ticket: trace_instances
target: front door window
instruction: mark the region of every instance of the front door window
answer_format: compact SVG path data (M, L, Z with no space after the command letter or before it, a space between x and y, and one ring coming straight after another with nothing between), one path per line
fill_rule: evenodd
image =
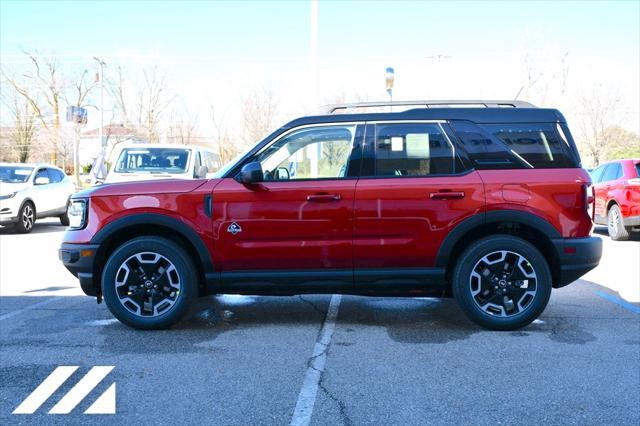
M260 162L264 172L265 180L335 179L345 177L355 134L355 126L328 126L326 127L315 127L298 130L284 137L265 150L256 160Z

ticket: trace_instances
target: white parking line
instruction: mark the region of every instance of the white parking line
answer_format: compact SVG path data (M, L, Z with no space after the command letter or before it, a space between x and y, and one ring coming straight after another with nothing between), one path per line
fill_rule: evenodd
M295 426L305 426L309 424L311 419L312 414L321 377L324 371L328 350L333 334L341 300L341 295L333 295L330 302L329 307L320 332L314 346L313 352L308 364L305 374L302 387L300 391L290 425Z
M41 307L56 301L64 298L62 297L53 297L55 298L48 299L41 302L30 305L24 308L13 311L0 316L0 321L11 318L23 312Z

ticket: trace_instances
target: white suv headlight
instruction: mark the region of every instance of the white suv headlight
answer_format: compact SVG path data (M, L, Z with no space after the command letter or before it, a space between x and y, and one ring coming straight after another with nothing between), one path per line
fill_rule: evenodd
M87 200L72 200L70 206L68 207L69 229L82 229L86 225L87 219Z
M10 199L10 198L14 197L17 193L18 192L15 192L7 194L3 195L0 195L0 200Z

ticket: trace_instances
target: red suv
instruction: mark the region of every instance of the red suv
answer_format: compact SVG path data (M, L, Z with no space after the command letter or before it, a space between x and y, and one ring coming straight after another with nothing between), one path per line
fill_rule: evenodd
M627 240L632 233L640 232L640 159L627 159L614 161L603 164L594 170L591 174L593 182L593 194L595 198L594 215L594 222L598 224L607 225L609 234L613 240Z
M503 330L521 328L536 319L547 305L552 289L570 284L598 264L602 251L601 239L589 236L592 229L587 194L590 178L580 165L580 159L563 115L554 109L539 109L522 102L483 102L403 102L403 112L365 112L381 104L345 105L328 108L327 114L296 119L281 127L217 173L217 178L185 181L169 180L103 185L75 194L69 211L71 223L59 253L64 265L78 278L85 293L105 302L114 316L127 325L143 329L165 328L180 320L193 298L214 293L289 295L307 293L335 293L394 296L454 296L470 319L487 328Z

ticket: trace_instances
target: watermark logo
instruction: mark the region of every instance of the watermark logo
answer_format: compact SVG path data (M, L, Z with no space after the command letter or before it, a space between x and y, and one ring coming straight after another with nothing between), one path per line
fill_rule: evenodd
M114 366L95 366L83 377L49 410L48 414L69 414L76 406L82 402L93 389L100 384L107 375L113 370ZM14 410L12 414L32 414L36 411L67 381L80 366L59 366ZM114 381L95 401L83 414L116 414L116 385Z

